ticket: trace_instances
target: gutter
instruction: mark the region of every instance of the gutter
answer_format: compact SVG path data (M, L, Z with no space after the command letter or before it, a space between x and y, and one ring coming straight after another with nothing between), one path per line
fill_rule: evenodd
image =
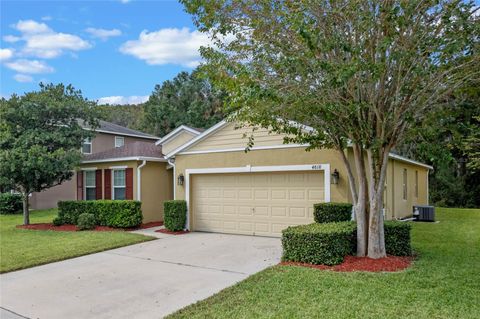
M137 167L137 200L140 201L141 201L141 168L142 168L146 165L147 161L145 160L143 160L142 164Z
M173 158L169 158L168 160L167 158L167 163L173 167L173 198L175 201L176 197L176 183L175 185L176 177L176 173L175 160Z

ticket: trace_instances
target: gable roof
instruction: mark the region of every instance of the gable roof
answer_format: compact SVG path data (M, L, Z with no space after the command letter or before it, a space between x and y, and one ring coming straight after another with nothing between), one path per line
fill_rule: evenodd
M158 140L160 138L137 130L124 127L120 125L105 121L101 120L99 122L99 127L94 131L98 132L110 134L114 134L126 136L136 137L148 139ZM89 130L92 128L81 120L79 120L80 125L85 129Z
M223 120L206 130L202 133L188 142L182 145L176 149L165 155L165 158L168 159L185 150L202 140L206 139L210 135L219 130L228 124L227 120ZM392 153L389 153L389 157L400 161L424 167L433 171L433 167L429 165ZM309 131L315 130L313 128L302 124L291 121L291 124L300 126L306 130Z
M162 144L174 138L179 134L184 131L188 132L196 136L198 136L202 131L203 133L203 129L193 128L185 125L181 125L157 141L155 144L158 145Z
M86 156L82 159L82 163L110 162L114 161L127 160L140 160L161 161L165 161L162 151L161 146L158 146L153 143L149 142L142 142L139 141L135 142L126 144L122 147L114 148L101 152L91 154Z

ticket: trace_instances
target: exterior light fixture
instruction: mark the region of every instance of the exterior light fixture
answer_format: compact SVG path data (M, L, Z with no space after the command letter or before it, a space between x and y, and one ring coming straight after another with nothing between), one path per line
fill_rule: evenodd
M184 184L184 175L182 174L180 174L177 179L177 184L181 186Z
M334 170L331 176L332 178L332 184L337 185L339 181L340 175L337 169L334 169Z

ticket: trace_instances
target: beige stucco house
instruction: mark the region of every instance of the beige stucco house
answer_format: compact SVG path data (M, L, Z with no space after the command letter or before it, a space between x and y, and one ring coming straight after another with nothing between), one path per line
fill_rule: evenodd
M96 184L91 181L97 173L97 185L102 190L97 193L103 198L114 198L118 188L119 195L128 194L127 199L141 199L145 221L163 220L163 201L174 198L186 200L188 205L187 226L190 230L268 236L280 236L281 230L290 225L311 223L313 219L313 204L321 202L346 202L351 201L347 176L344 166L337 152L333 150L305 150L308 145L284 144L284 135L271 133L267 129L252 130L246 127L238 129L233 123L223 121L205 131L182 126L156 142L156 148L145 149L139 146L135 149L120 148L116 154L106 152L102 155L92 155L83 162L81 171L89 176L90 185ZM432 167L391 153L390 157L385 194L385 218L396 219L411 215L413 205L428 205L428 172ZM254 136L255 145L249 151L245 152L249 134ZM85 185L77 181L77 196L84 189ZM347 156L354 160L349 150Z

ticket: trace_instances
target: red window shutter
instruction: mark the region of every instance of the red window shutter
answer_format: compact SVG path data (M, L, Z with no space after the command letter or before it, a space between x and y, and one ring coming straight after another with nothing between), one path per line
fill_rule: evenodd
M125 173L126 183L125 196L127 200L133 200L133 168L127 168Z
M111 199L112 190L111 185L112 180L111 177L111 170L109 169L105 169L104 172L104 198L109 200L110 199Z
M98 169L97 168L95 177L96 195L96 200L101 200L102 198L102 170Z
M83 171L77 171L77 200L83 200L84 196L83 195Z

